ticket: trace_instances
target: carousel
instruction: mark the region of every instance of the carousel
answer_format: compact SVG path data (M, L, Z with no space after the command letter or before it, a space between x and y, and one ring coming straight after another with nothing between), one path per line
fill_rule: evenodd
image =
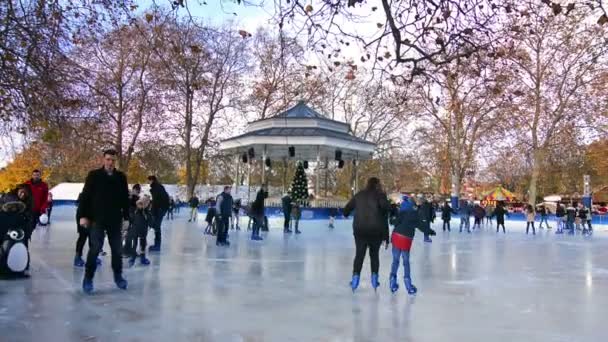
M516 200L516 198L514 194L501 186L499 186L482 195L481 205L486 206L496 207L497 202L501 201L502 202L512 202Z
M376 144L357 137L352 134L349 124L331 119L308 106L305 102L300 101L293 107L275 116L255 121L249 123L243 134L221 141L220 148L224 154L234 156L237 167L236 183L240 185L239 174L239 165L246 165L250 173L253 160L258 159L262 161L262 183L266 182L267 172L275 161L301 161L306 169L313 163L315 176L314 190L316 197L319 193L319 184L320 174L332 161L339 168L343 168L346 162L353 163L355 173L353 191L357 191L356 172L358 163L372 158Z

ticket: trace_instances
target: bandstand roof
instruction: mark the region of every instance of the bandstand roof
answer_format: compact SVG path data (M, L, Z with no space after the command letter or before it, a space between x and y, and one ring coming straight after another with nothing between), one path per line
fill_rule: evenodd
M246 153L250 148L254 148L256 157L262 157L264 150L268 158L275 159L288 158L288 148L292 145L295 149L295 158L302 160L312 160L318 157L334 159L336 149L342 151L342 159L347 160L355 159L360 160L370 159L376 147L374 143L358 138L351 134L349 124L329 119L308 106L302 101L293 107L275 116L249 123L245 133L222 141L220 147L223 152L229 154L239 154Z

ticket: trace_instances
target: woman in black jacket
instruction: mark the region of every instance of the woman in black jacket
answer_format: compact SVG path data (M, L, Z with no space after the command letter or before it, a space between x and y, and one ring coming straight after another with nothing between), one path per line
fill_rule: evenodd
M256 196L256 198L251 207L249 215L253 220L253 224L251 240L259 241L264 239L260 235L260 228L264 225L265 221L265 206L264 202L268 195L267 186L263 184Z
M450 232L450 228L451 214L456 212L450 207L450 206L447 200L442 208L443 231L446 231L446 225L447 227L447 231Z
M343 211L344 217L348 217L354 210L353 233L355 239L356 251L353 266L353 274L351 284L353 292L358 288L360 278L360 274L367 249L369 248L371 267L372 273L371 277L372 285L375 290L379 285L378 277L379 265L379 250L383 240L388 245L389 235L388 218L390 205L386 195L383 191L380 182L378 178L373 177L368 180L366 188L355 195L347 204Z

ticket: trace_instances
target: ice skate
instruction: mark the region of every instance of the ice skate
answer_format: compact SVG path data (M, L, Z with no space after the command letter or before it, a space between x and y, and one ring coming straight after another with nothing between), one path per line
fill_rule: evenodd
M417 293L417 289L412 283L411 278L405 277L404 280L405 286L408 292L408 294L412 295Z
M116 285L119 289L126 290L128 286L128 282L120 275L119 276L115 276L114 279Z
M77 256L74 259L74 267L83 267L85 266L85 262L84 261L81 257Z
M142 254L140 257L140 263L143 265L150 265L150 263L149 259L147 259L145 254Z
M352 279L350 283L351 288L353 292L354 293L356 289L357 289L359 285L360 277L358 274L356 274L352 276Z
M87 294L92 294L94 290L93 282L92 279L85 278L83 281L82 288L84 293Z
M391 274L389 280L389 285L392 293L394 293L398 290L399 286L397 280L397 275L395 274Z
M377 290L377 289L380 285L378 275L377 273L373 273L371 276L371 280L372 286L373 287L376 292Z

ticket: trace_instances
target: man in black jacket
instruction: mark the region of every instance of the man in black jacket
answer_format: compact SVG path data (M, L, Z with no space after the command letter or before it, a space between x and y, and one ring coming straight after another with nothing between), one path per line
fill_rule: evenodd
M424 197L420 199L421 202L418 211L421 226L420 229L425 231L424 236L424 242L428 242L428 243L432 242L431 238L427 232L430 231L431 223L433 219L434 214L434 210L432 204Z
M105 234L107 234L112 254L112 268L114 272L114 280L117 286L122 289L127 289L127 282L122 276L122 257L121 230L124 219L128 225L129 215L129 192L125 174L115 169L117 154L115 150L107 150L103 152L104 164L102 168L91 171L87 176L80 200L79 207L81 217L79 221L80 225L88 229L90 245L86 263L85 276L83 282L83 292L90 294L93 290L93 279L97 264L97 258L101 250Z
M366 188L355 195L347 204L343 211L344 216L347 217L354 211L353 231L356 247L356 253L353 265L353 274L351 284L352 291L355 291L359 284L360 274L367 249L369 246L372 275L372 286L376 289L379 285L378 279L379 263L379 250L383 240L386 242L388 247L389 236L388 217L390 209L390 204L386 195L383 191L380 182L378 178L373 177L368 180Z
M150 252L156 251L156 252L160 251L161 245L161 227L162 221L169 207L169 196L164 187L157 179L154 175L148 177L148 181L150 186L150 192L152 196L152 203L153 227L155 235L154 245L149 248Z
M199 198L195 195L194 195L190 198L189 203L189 205L191 209L190 216L188 222L196 221L198 214L198 208L200 203Z
M290 233L292 232L289 228L291 216L292 206L292 200L289 194L286 194L282 199L282 208L284 215L284 233Z
M259 241L264 239L260 235L260 230L265 221L265 205L264 201L268 196L267 186L264 184L257 193L256 198L252 205L251 204L250 216L253 220L253 224L252 235L251 239Z
M232 188L229 186L225 186L223 191L217 198L217 205L216 205L219 218L218 223L219 223L218 228L216 244L218 246L229 246L230 244L227 238L229 226L230 218L232 215L233 199L230 193Z

